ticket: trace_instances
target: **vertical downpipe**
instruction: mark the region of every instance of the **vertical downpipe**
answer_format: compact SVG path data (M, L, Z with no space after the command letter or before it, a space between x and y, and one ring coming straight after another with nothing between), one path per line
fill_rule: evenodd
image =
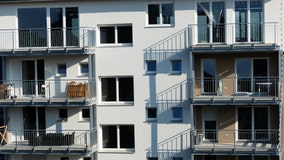
M279 159L282 160L282 133L282 118L283 120L282 111L282 91L283 83L282 85L283 65L283 49L282 51L283 45L283 24L282 26L283 22L282 23L283 19L282 20L283 13L283 0L281 0L280 3L281 10L280 11L280 47L278 55L279 63L279 85L280 83L279 91L280 89L279 94L280 94L279 97L280 102L279 105L279 138L279 146L280 144L279 153Z

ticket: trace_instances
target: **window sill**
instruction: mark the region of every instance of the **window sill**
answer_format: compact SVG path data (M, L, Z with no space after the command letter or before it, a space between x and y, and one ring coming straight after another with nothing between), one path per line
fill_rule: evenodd
M181 75L183 73L180 71L173 71L168 75Z
M66 74L56 74L56 77L66 77Z
M89 123L91 121L88 119L82 119L77 122L84 123Z
M76 77L88 77L90 75L88 74L80 74Z
M175 119L171 120L171 123L183 123L183 120L181 119Z
M134 102L101 102L97 105L108 106L133 106L134 104Z
M146 119L146 123L156 123L157 121L157 119L153 119L155 118L151 119Z
M118 44L113 44L115 43L111 44L98 44L98 46L96 47L100 48L115 47L132 47L133 45L133 43Z
M165 25L161 24L163 25L157 24L155 25L146 25L145 28L170 28L174 27L174 24L163 24Z
M135 153L135 149L102 149L98 151L100 152L98 153L118 153L131 154Z
M155 71L148 71L144 74L147 75L156 75L158 73Z

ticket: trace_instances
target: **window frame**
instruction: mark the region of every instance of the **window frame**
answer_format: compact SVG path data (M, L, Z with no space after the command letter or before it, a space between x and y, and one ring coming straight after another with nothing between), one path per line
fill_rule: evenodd
M90 109L88 108L82 108L80 112L80 121L90 121L91 113L90 114ZM83 110L89 110L89 117L83 117L84 113L83 115Z
M87 62L82 62L80 63L79 64L79 76L88 76L89 74L89 66ZM81 66L86 65L87 65L88 69L88 72L87 73L83 73L82 71L83 67Z
M175 24L175 6L173 1L163 1L159 2L152 2L146 3L146 27L173 27ZM149 5L159 5L159 15L158 20L159 18L159 23L155 24L149 24ZM164 4L172 4L172 19L169 24L164 24L163 21L163 14L162 5Z
M157 108L155 107L147 107L146 110L146 115L147 113L146 117L147 121L156 121L157 119ZM156 110L155 113L156 111L155 116L156 117L149 117L149 111L150 109L155 110Z
M146 67L145 65L146 70L146 74L156 74L157 72L157 64L156 60L147 60L145 63ZM153 70L152 67L153 67L155 66L155 67ZM151 64L153 65L150 65Z
M65 108L60 108L58 111L59 116L59 120L64 121L66 121L67 123L68 119L68 110ZM63 112L63 111L67 113L61 113ZM61 115L64 114L65 115L66 114L66 116Z
M183 120L183 107L173 107L171 108L172 114L172 121L175 122L182 122ZM180 117L175 117L175 110L178 110L176 109L180 109Z
M106 77L102 76L101 78L100 76L99 86L100 94L99 101L100 105L134 105L135 96L134 94L135 90L134 83L134 77L132 76L112 76ZM119 86L120 88L119 79L121 78L128 78L132 79L132 95L133 101L120 101L120 95L119 93L120 91ZM114 78L115 80L115 86L116 90L115 91L115 95L116 97L114 101L103 100L103 84L102 79L111 79Z
M181 74L182 72L182 60L178 59L174 60L171 60L171 69L170 70L171 74ZM178 64L180 68L180 70L174 70L173 66L174 67L175 66L174 63L178 63Z
M102 25L98 25L98 32L99 30L97 39L98 45L96 46L101 47L116 46L125 47L129 46L133 46L133 25L131 24L127 24L128 23L124 24L114 24ZM118 40L119 33L118 32L118 28L120 27L131 27L131 43L119 43ZM114 42L112 43L102 43L101 40L101 36L102 36L101 32L101 28L105 28L103 27L114 27Z
M58 63L56 66L56 76L62 77L66 77L67 75L67 67L66 63ZM59 67L65 65L65 73L60 73L61 68Z
M101 143L101 147L100 147L102 152L107 151L113 150L118 151L125 152L129 152L133 153L135 150L135 125L133 124L103 124L104 125L100 125L100 129L101 137L100 139L102 140ZM103 135L104 135L103 127L107 127L110 126L115 126L116 128L116 147L114 148L104 148L104 139ZM133 128L133 148L121 148L121 139L119 138L121 138L120 134L121 136L120 128L124 126L133 127L132 130ZM109 134L113 134L115 133L111 133ZM128 136L129 138L129 135Z

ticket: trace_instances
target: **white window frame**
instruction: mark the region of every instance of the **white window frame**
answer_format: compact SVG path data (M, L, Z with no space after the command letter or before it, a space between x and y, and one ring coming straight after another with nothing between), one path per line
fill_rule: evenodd
M182 72L182 60L178 59L174 60L171 60L171 66L170 70L171 74L181 74ZM180 62L180 70L173 70L173 63L176 62Z
M146 115L147 113L146 117L147 121L156 121L157 119L157 107L146 107ZM149 110L150 109L156 109L156 118L152 118L148 116Z
M135 94L134 85L135 85L134 82L134 77L132 76L112 76L106 77L102 76L99 81L98 84L99 93L98 97L99 105L127 105L131 106L134 105ZM133 80L133 101L119 101L119 78L132 78ZM115 78L116 80L116 92L115 90L116 94L116 100L114 101L103 101L102 98L102 78Z
M156 74L157 72L157 61L155 60L148 60L146 61L145 62L146 74L151 75L152 74ZM148 69L148 65L151 61L153 64L155 61L156 69L153 71L149 71Z
M56 76L61 77L66 77L67 75L67 67L66 63L60 63L56 64ZM65 74L59 73L59 66L61 65L65 65L66 69L65 67L66 72L65 70L66 73Z
M82 68L82 65L87 65L88 67L88 71L89 69L89 67L87 62L83 62L79 63L79 76L87 76L90 74L88 73L83 73L81 72Z
M157 2L152 2L146 3L146 27L170 27L174 26L175 22L175 6L173 1L159 1ZM162 21L163 20L162 15L162 5L165 4L172 4L173 6L173 19L172 19L170 24L163 24ZM159 23L157 24L149 24L149 13L148 6L151 5L155 5L153 4L159 5Z
M135 144L136 146L135 139L135 125L133 124L102 124L101 126L100 124L100 129L99 134L101 135L99 135L101 140L100 147L101 145L100 150L100 152L108 152L112 151L119 152L125 152L134 153L135 151ZM133 126L134 131L133 135L134 133L134 148L120 148L120 126ZM117 142L117 148L103 148L103 126L116 126Z
M83 115L83 111L84 109L88 109L89 111L90 112L90 109L88 108L81 108L80 111L80 117L79 121L85 121L89 122L90 121L91 113L90 113L89 118L84 118Z
M98 44L96 45L99 47L117 46L132 46L133 44L133 25L131 24L110 24L108 25L98 25L98 31L100 31L96 33L98 33L97 40ZM122 27L123 26L128 26L132 27L132 43L118 43L118 33L117 29L118 27ZM115 31L115 41L114 43L104 44L101 43L101 35L100 28L103 27L114 27Z

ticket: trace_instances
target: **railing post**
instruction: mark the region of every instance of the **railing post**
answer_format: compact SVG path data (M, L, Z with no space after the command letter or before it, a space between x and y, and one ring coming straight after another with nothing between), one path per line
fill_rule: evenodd
M29 47L30 45L30 51L32 48L32 36L31 29L29 29L29 44L30 42Z
M15 52L14 53L15 50L15 33L14 32L16 31L12 31L12 49L14 54Z
M83 29L82 33L83 31L83 37L82 35L83 39L83 47L85 47L86 46L85 41L85 29ZM80 27L79 29L79 34L80 32Z

